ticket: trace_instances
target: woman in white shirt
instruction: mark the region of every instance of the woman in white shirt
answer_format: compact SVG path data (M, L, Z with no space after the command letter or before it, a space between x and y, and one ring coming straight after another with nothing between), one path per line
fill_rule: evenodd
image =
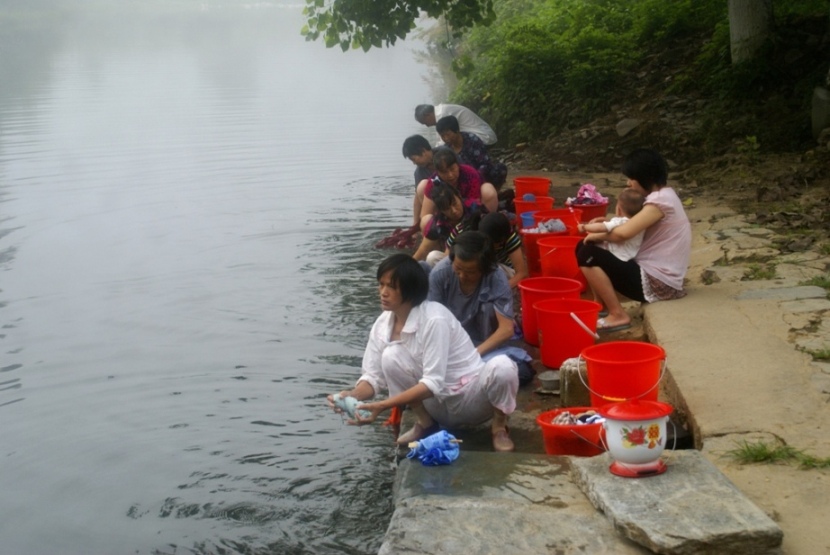
M667 186L668 168L666 161L659 153L650 149L637 149L629 154L624 161L622 172L628 179L627 186L647 196L642 210L627 222L607 232L590 233L577 248L577 261L590 287L606 306L609 314L598 322L597 331L615 331L630 327L631 318L622 307L617 292L632 300L646 302L675 299L685 296L683 282L689 263L691 248L691 226L678 195L671 187ZM596 243L604 241L618 244L633 237L644 231L643 241L635 257L627 261L622 261Z
M491 428L494 450L499 451L512 451L514 447L507 430L507 416L515 410L518 385L517 366L508 356L496 356L485 364L463 327L449 310L439 303L426 300L429 287L427 275L413 257L396 253L380 263L377 273L382 313L373 325L363 359L361 376L353 389L340 392L341 397L351 396L360 401L370 400L382 390L388 390L389 397L384 400L357 405L357 410L370 411L370 416L363 418L356 412L350 423L361 425L374 422L381 413L394 407L408 405L418 419L413 428L398 437L397 443L406 444L437 431L437 425L451 426L480 424L492 418ZM333 407L333 396L328 395L329 404Z

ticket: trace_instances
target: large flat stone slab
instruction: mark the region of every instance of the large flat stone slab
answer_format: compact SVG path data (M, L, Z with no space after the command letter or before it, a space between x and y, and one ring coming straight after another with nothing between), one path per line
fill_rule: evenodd
M569 458L516 453L462 452L458 460L447 466L427 467L407 459L401 463L396 483L395 510L379 553L383 555L412 554L436 555L440 554L489 555L496 553L509 555L552 554L645 554L647 550L616 533L610 522L597 512L591 503L571 480Z
M580 503L588 510L594 510L583 494L571 481L569 459L565 457L520 453L502 453L465 450L464 445L458 459L449 465L430 467L410 459L402 461L398 469L395 487L395 505L415 498L436 496L445 497L471 497L483 499L504 499L519 504L548 506L554 508Z
M796 286L791 287L760 289L754 289L740 293L737 297L738 300L767 300L790 301L813 298L827 298L827 291L821 287L815 286Z
M621 534L657 553L681 555L692 554L727 553L731 555L777 553L782 542L783 534L779 526L747 498L713 465L699 451L674 451L668 459L669 469L662 475L636 479L617 477L607 470L612 459L606 454L586 459L573 459L572 465L576 482L598 509L602 510Z
M519 505L506 500L483 500L475 498L452 497L446 498L409 500L395 510L378 555L422 554L427 555L545 555L566 555L603 554L612 555L645 554L649 551L619 536L602 516L595 513L588 515L575 515L564 509L556 512L535 506Z

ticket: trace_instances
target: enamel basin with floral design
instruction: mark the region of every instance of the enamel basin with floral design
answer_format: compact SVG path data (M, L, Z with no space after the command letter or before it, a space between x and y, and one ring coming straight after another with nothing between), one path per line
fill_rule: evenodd
M660 458L666 445L667 423L673 407L665 403L654 401L633 400L624 402L608 404L598 408L598 412L605 418L604 429L607 448L614 461L610 469L612 473L628 477L646 476L662 473L666 469Z

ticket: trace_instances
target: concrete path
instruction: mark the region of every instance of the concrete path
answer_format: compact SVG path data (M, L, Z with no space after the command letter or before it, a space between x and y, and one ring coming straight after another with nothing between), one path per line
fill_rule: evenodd
M813 276L828 276L830 257L809 253L781 256L774 247L775 236L769 231L752 227L726 209L706 206L689 210L696 234L688 280L689 297L669 303L657 303L644 308L644 322L649 339L665 348L673 385L671 402L688 416L697 445L706 457L745 494L778 523L784 532L783 553L796 554L830 553L830 511L826 501L830 496L830 470L801 470L792 464L770 465L739 465L728 453L746 442L781 442L819 457L830 457L830 368L800 349L816 351L830 348L830 302L825 289L802 285ZM759 251L773 256L767 263L775 266L775 279L745 280L744 275L752 275Z

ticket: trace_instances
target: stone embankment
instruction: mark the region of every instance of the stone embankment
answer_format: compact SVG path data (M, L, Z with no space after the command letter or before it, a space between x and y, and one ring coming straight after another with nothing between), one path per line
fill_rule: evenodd
M826 289L812 284L828 277L830 254L818 252L780 255L775 232L750 225L726 208L697 201L689 207L695 238L686 299L643 306L627 305L637 319L631 329L602 340L646 340L661 345L667 352L668 375L661 387L661 397L672 404L693 435L695 450L666 452L667 473L633 480L610 475L608 454L586 459L545 455L535 415L561 403L568 405L585 393L574 387L561 398L538 393L538 383L520 391L519 410L511 418L511 434L518 445L516 454L490 453L487 429L465 431L461 457L449 467L424 467L407 459L401 463L396 490L396 508L380 553L674 553L763 553L810 554L830 552L826 505L830 490L830 472L826 469L802 470L793 465L742 465L728 453L754 441L779 442L819 457L830 457L830 363L816 359L830 353L830 303ZM611 182L593 176L593 182L607 187Z

